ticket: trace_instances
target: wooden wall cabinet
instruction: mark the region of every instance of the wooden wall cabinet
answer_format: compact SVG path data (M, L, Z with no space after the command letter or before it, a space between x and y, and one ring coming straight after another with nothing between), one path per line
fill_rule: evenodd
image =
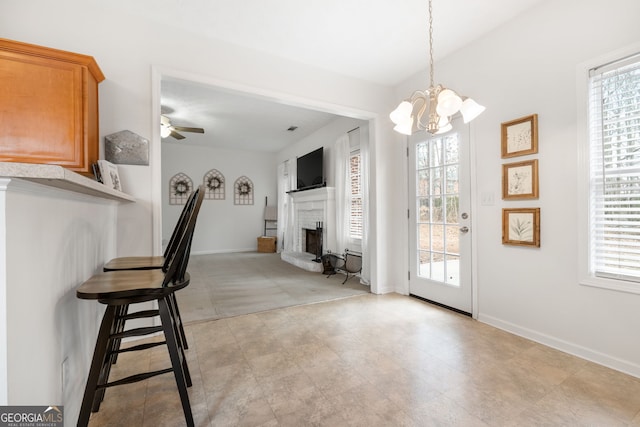
M59 165L85 175L92 175L92 164L98 160L99 148L98 84L105 78L93 57L0 38L0 161Z

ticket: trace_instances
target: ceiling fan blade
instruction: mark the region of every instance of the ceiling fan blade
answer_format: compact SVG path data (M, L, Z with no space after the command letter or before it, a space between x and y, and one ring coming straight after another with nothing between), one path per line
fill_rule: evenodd
M185 136L184 136L173 130L172 129L170 136L171 136L176 139L179 140L185 139Z
M204 133L204 129L200 128L190 127L176 126L172 126L173 129L179 131L185 132Z

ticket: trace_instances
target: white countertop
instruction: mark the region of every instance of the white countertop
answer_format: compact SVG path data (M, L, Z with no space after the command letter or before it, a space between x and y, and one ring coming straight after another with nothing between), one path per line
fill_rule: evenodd
M72 171L66 169L60 166L54 165L37 164L6 162L0 162L0 177L25 180L43 185L80 193L91 195L97 197L125 202L134 202L135 198L125 193L110 188L101 183Z

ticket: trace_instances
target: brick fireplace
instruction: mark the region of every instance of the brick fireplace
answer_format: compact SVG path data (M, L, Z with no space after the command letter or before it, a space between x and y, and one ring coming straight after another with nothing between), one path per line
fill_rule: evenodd
M315 258L315 253L307 252L307 230L315 230L317 223L322 223L323 230L321 243L324 251L335 247L335 189L331 187L324 187L304 191L288 193L292 204L293 217L290 222L292 225L289 231L293 236L291 248L285 248L281 255L282 259L304 269L311 271L322 271L322 264L311 261Z

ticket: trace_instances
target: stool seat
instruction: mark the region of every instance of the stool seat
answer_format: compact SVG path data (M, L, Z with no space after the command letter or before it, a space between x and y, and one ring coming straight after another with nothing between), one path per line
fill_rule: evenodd
M102 302L115 305L126 304L132 299L136 302L155 300L185 287L189 284L190 276L188 272L184 272L184 278L178 285L164 286L165 274L160 270L124 270L97 274L86 281L77 289L76 294L77 298L82 299L100 300Z
M122 257L113 259L105 264L102 271L129 270L162 269L165 263L165 256L133 256L131 257Z

